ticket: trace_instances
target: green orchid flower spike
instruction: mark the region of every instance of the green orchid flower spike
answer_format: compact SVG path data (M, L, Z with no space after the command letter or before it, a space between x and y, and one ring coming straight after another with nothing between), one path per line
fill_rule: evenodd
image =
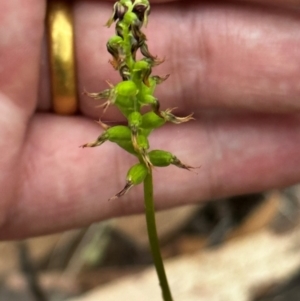
M112 14L105 26L110 27L114 22L116 34L107 41L107 49L113 58L108 62L120 73L122 81L115 85L107 82L109 87L103 91L94 93L84 92L90 97L98 101L106 100L99 105L105 110L111 105L116 106L127 120L127 125L107 126L99 120L99 124L103 127L104 131L95 141L82 145L82 147L97 147L108 141L113 142L137 158L137 163L129 169L124 188L109 200L118 198L127 193L133 186L144 183L144 197L146 212L146 218L150 245L162 291L164 301L173 301L165 273L160 252L156 229L154 210L152 176L152 170L154 166L161 167L172 165L188 170L193 170L191 166L184 164L175 156L167 151L159 150L150 150L148 138L152 131L169 122L176 124L187 122L193 119L192 114L185 117L179 117L172 114L173 109L160 110L160 102L154 95L156 86L164 82L169 76L152 75L152 69L164 61L151 54L148 48L146 36L142 31L142 27L147 25L150 12L150 5L148 0L120 0L114 4ZM139 50L143 58L138 61L136 57ZM148 111L144 113L143 107L148 107Z

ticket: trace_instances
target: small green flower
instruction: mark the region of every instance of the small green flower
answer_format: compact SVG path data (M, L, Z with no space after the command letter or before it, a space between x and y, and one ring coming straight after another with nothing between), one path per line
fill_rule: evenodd
M105 25L108 27L110 27L113 22L117 20L122 20L122 19L124 15L127 11L129 6L131 5L130 1L126 1L122 0L124 1L119 1L115 3L113 8L113 12L111 16Z
M133 10L136 14L145 27L147 26L148 21L148 17L150 13L150 6L149 1L145 0L135 0L134 3Z
M148 61L143 60L139 60L134 64L133 71L133 75L132 73L133 79L134 81L139 82L142 80L143 83L148 87L150 87L149 77L150 77L152 71L151 66Z
M114 60L110 60L111 65L115 68L114 69L118 70L119 67L125 59L125 54L124 45L123 47L124 42L122 38L119 36L112 36L108 41L106 46L109 53L112 55L113 59Z
M137 95L138 91L136 84L132 81L128 80L129 81L123 81L119 83L115 86L108 82L110 89L105 89L104 91L96 93L91 93L85 92L85 94L92 98L97 99L107 99L107 101L103 103L100 107L104 107L104 111L112 104L116 105L123 114L127 117L133 112L139 111L140 107L139 103L136 100Z

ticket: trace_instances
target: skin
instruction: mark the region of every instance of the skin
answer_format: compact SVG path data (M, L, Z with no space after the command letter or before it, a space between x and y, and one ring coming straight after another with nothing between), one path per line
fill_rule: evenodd
M179 126L167 125L153 134L150 140L152 149L162 149L170 151L186 164L201 167L196 174L173 167L154 169L156 209L200 202L208 199L287 186L300 181L300 80L300 9L300 1L276 0L279 7L271 6L271 0L248 2L179 2L153 4L146 32L151 52L167 59L164 64L154 69L154 74L171 74L170 78L157 89L156 95L160 100L163 108L179 107L176 113L182 116L194 111L196 120ZM109 141L99 148L82 149L77 146L95 139L102 131L94 121L102 114L95 107L95 102L80 93L84 88L95 93L107 87L104 80L108 79L114 83L119 81L118 75L107 62L110 57L105 48L106 41L112 35L113 27L109 30L103 27L111 12L111 3L98 1L76 1L74 9L78 79L81 115L68 117L59 116L46 112L50 105L49 82L44 40L45 1L37 0L0 0L0 192L0 239L13 239L45 234L82 226L111 217L143 212L142 187L135 187L123 198L107 202L109 198L124 187L127 170L137 161ZM103 119L107 121L121 121L121 116L114 108L110 108Z

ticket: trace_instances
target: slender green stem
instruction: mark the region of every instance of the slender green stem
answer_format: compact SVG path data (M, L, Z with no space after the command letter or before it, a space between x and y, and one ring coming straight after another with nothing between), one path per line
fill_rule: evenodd
M173 301L171 294L162 259L160 249L156 228L155 213L153 197L153 191L152 172L150 171L146 177L144 181L144 199L147 228L149 241L153 258L160 284L162 290L163 300L166 301Z

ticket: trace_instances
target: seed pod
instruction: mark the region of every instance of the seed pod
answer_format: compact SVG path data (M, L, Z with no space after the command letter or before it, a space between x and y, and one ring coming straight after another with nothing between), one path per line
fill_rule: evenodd
M139 149L148 150L149 148L149 143L147 137L146 137L143 135L138 135L137 142L138 147Z
M130 168L127 174L127 181L133 184L133 185L137 185L143 182L148 173L148 170L145 164L141 163L138 163Z
M117 144L122 148L129 152L130 153L136 155L136 152L133 147L131 140L131 130L126 126L120 125L115 126L111 127L105 132L106 136L106 140L108 140Z
M151 162L154 166L163 167L170 166L168 165L172 164L173 158L174 156L169 152L161 150L153 150L148 153L149 158Z
M147 113L142 116L142 122L141 127L143 134L147 137L151 132L153 130L157 128L158 128L164 124L165 124L165 120L157 115L157 114L151 111Z
M193 169L197 168L199 167L194 167L184 164L175 156L171 153L166 151L160 150L153 150L148 153L149 158L151 162L154 166L163 167L169 166L171 164L176 166L190 171Z
M105 132L107 136L109 141L113 142L117 142L116 143L123 140L130 140L131 136L131 132L129 128L126 126L120 125L115 126L111 127Z
M115 143L128 152L134 155L138 155L133 147L131 140L131 131L128 127L121 125L117 125L119 126L115 126L107 128L107 130L102 133L94 142L87 143L81 146L82 147L94 147L102 145L105 141L110 141Z
M145 93L142 99L143 100L140 100L141 105L151 105L151 108L152 106L154 112L158 112L160 105L158 99L153 96L150 94L146 94L145 96Z
M138 90L134 82L132 81L126 81L118 83L115 87L115 90L117 94L118 97L132 97L137 95Z
M129 80L127 81L123 81L117 84L115 87L116 98L115 103L117 106L126 117L128 117L130 113L134 112L135 111L139 111L140 107L137 102L136 97L138 90L134 82Z
M140 80L141 78L145 85L149 87L150 85L149 78L151 74L152 71L151 66L148 62L143 60L139 60L134 64L133 71L133 78Z
M132 128L137 129L138 129L142 123L142 115L138 112L135 112L131 113L128 117L128 122L129 128L134 129Z
M148 170L146 166L142 163L138 163L130 168L127 174L126 180L126 184L124 188L114 196L109 199L110 200L118 198L124 195L134 186L139 184L143 182L148 173Z

